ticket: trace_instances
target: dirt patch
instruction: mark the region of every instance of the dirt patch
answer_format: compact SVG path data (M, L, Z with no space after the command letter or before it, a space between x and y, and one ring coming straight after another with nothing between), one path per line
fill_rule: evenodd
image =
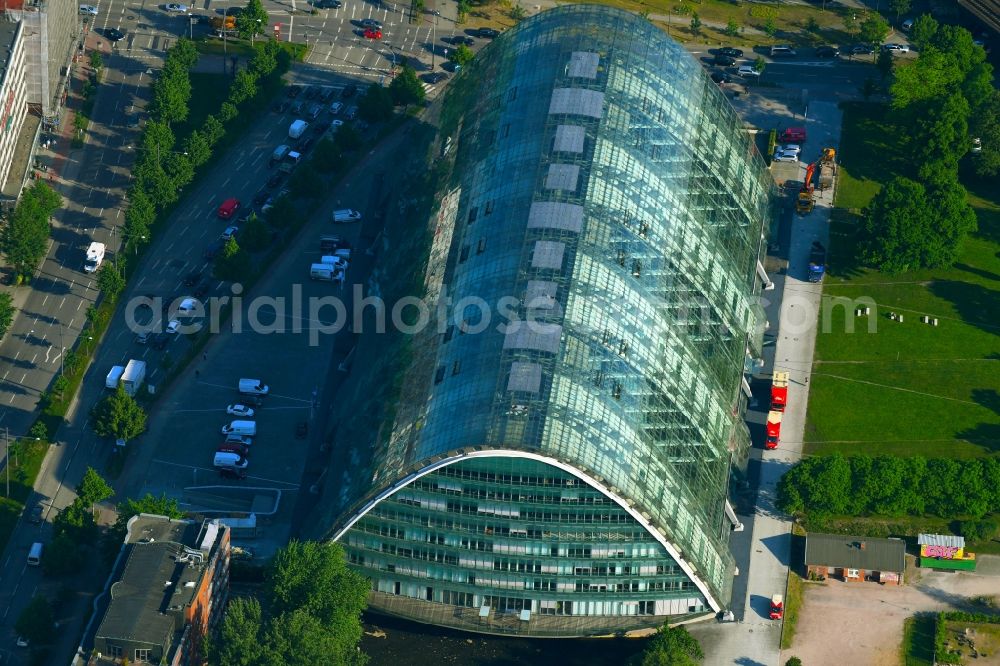
M988 624L972 624L965 622L946 622L947 639L946 644L949 652L958 652L961 656L963 663L972 663L974 659L976 664L1000 664L1000 626Z
M795 637L791 648L782 652L781 663L791 656L797 656L806 664L829 663L830 655L837 655L837 663L877 666L895 666L899 663L904 621L918 612L950 610L977 610L974 597L1000 594L1000 577L979 575L960 572L938 572L922 570L919 583L898 587L867 583L845 583L830 579L821 584L807 583Z

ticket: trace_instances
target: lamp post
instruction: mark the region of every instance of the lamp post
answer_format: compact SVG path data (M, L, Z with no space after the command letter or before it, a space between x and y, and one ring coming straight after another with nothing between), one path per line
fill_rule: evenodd
M431 47L432 59L432 63L431 68L433 74L435 67L436 41L436 31L437 19L440 14L439 10L435 10L433 14L434 17L432 21L432 43Z
M225 75L226 69L226 62L228 58L227 45L227 35L228 31L227 26L227 19L229 6L224 9L222 29L224 45L223 72Z

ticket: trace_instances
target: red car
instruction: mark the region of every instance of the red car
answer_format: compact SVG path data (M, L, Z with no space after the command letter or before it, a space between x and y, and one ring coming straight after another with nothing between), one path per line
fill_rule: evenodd
M382 40L382 31L379 29L366 28L364 32L364 37L368 39L375 40Z
M222 203L218 209L217 213L219 218L224 219L230 219L240 209L241 205L240 201L235 198L229 198Z

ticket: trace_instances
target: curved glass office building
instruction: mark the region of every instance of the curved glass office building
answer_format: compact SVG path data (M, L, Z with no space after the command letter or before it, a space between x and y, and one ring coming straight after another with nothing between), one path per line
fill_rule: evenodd
M447 295L453 305L441 327L418 336L405 377L407 398L378 429L373 467L324 536L341 541L355 567L373 580L372 607L423 622L478 631L543 636L575 636L624 631L727 608L735 569L728 549L727 488L732 468L744 464L749 440L743 421L745 359L756 354L763 320L758 305L772 184L762 159L733 109L696 60L662 31L636 15L603 6L571 5L540 13L500 36L452 81L441 107L441 160L454 160L455 186L442 203L428 271L439 277L429 296Z

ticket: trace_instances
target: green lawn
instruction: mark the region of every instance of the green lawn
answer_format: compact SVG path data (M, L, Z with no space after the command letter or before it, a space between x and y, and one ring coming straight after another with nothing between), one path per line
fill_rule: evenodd
M855 231L860 212L887 179L897 173L906 174L911 168L890 138L904 136L881 106L856 104L845 107L837 203L831 223L831 272L826 278L805 438L808 453L886 453L965 457L1000 454L1000 270L1000 204L977 191L969 197L978 214L980 231L965 243L960 259L954 267L889 276L857 266L854 261ZM870 305L873 319L853 316L855 306ZM937 328L919 322L922 314L939 319ZM889 311L904 315L902 324L888 318ZM845 307L834 307L835 299L844 299Z
M902 657L901 662L906 666L932 666L934 662L935 616L929 613L923 613L906 619L904 626L904 634L902 646Z

